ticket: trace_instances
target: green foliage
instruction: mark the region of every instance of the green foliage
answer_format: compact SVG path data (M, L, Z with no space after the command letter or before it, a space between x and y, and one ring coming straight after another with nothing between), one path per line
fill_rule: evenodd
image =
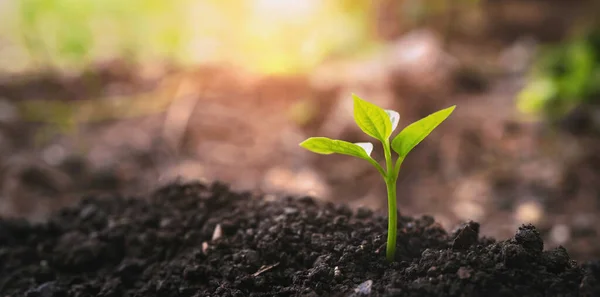
M191 0L160 1L156 0L131 0L127 1L109 0L20 0L9 5L0 14L0 21L7 30L0 30L0 37L6 38L13 44L26 50L32 60L37 62L39 66L63 68L75 68L80 70L94 60L127 56L128 58L141 59L169 55L176 61L184 50L182 41L188 37L191 28L183 26L187 13L186 6Z
M326 155L335 153L340 154L348 155L360 158L367 160L371 159L369 151L360 145L340 140L334 140L324 137L313 137L306 140L300 144L304 148L313 152ZM371 149L372 151L372 144Z
M389 138L392 132L392 123L387 113L381 108L369 102L368 102L353 94L354 104L354 117L355 121L361 130L368 135L383 142L386 138Z
M11 68L22 70L43 67L81 69L93 62L116 58L126 58L141 63L149 61L164 60L183 64L224 62L264 73L292 73L310 70L325 59L332 56L347 56L365 52L378 43L373 36L373 11L375 7L371 2L346 0L331 2L314 0L300 1L265 1L243 0L228 1L160 0L21 0L5 4L0 0L0 40L7 40L11 50L20 58L18 68L10 60Z
M573 39L561 44L553 45L542 48L539 56L532 70L530 79L518 97L518 107L521 111L532 114L540 114L551 119L561 117L578 105L600 100L600 29L584 35Z
M399 156L403 158L416 146L423 140L440 124L449 117L455 108L455 106L453 106L434 113L426 117L411 124L401 131L392 141L392 148Z
M377 169L384 179L388 194L388 233L386 254L388 261L393 261L395 257L397 226L396 185L399 172L402 163L407 154L426 137L454 111L454 106L436 112L406 127L395 137L390 145L389 139L398 124L400 116L397 112L390 110L385 110L374 104L366 101L353 94L354 108L354 119L359 128L366 134L380 141L384 149L386 169L370 157L373 147L372 143L352 143L340 140L334 140L324 137L312 137L302 142L300 146L315 153L328 155L334 153L354 156L368 161ZM391 147L399 156L394 165L391 155Z

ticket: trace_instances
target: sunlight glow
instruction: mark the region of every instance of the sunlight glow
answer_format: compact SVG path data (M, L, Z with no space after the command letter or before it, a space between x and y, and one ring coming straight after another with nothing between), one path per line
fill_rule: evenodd
M261 18L286 20L296 20L308 17L316 12L319 6L319 1L315 0L254 0L253 7L253 11L256 16L260 16Z

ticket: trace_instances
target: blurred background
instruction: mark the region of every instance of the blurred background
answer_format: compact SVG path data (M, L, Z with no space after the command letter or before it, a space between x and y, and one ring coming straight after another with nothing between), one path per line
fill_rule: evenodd
M398 204L402 215L433 215L443 226L451 229L464 220L476 220L482 224L482 234L502 239L512 235L519 224L532 222L542 230L547 246L565 245L576 260L600 257L600 106L600 41L599 0L452 0L339 0L333 1L295 0L0 0L0 216L43 220L53 209L72 204L85 195L116 193L141 197L160 185L179 180L223 181L238 190L265 194L274 199L282 195L313 195L320 199L379 209L386 209L385 185L369 163L344 156L320 156L301 149L297 144L310 136L325 136L354 142L371 140L353 124L351 93L401 114L400 127L450 105L458 105L453 115L407 157L399 177ZM381 161L383 151L377 146L373 156Z

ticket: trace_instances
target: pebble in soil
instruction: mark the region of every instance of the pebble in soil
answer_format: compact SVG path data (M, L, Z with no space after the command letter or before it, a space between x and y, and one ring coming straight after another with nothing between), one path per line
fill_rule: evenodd
M265 201L245 193L233 193L223 184L195 184L172 184L160 189L146 199L128 199L116 197L97 197L84 199L78 206L60 211L43 224L33 224L20 220L0 220L0 291L2 296L50 297L91 296L117 297L222 296L473 296L600 296L600 265L597 261L578 266L561 247L546 252L539 234L532 225L523 225L510 240L498 241L479 237L479 225L471 221L449 234L430 217L399 219L397 261L389 264L385 259L386 218L363 208L353 211L346 206L318 202L308 197Z

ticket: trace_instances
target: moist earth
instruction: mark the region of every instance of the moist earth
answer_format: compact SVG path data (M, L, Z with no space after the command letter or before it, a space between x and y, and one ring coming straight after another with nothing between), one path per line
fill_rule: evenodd
M233 192L225 184L173 183L156 190L150 197L125 197L110 195L85 197L77 206L63 209L44 222L35 224L15 219L0 220L0 296L52 297L65 296L144 297L195 296L431 296L600 296L600 262L575 263L563 247L544 251L542 238L533 225L522 225L512 238L501 241L480 237L478 223L468 222L451 232L446 231L431 217L412 218L400 216L398 230L397 261L390 263L385 260L387 218L366 208L352 209L342 204L324 203L309 197L272 198Z

